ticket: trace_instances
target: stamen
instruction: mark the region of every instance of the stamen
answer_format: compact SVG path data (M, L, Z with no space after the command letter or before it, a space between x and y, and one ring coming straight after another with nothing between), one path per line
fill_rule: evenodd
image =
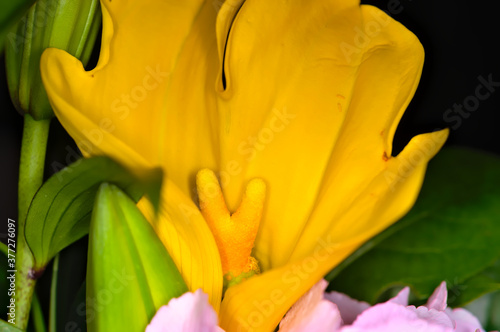
M258 262L251 255L262 214L265 197L266 185L262 179L253 179L248 184L243 198L239 207L234 214L230 215L225 202L219 183L214 173L208 169L203 169L197 173L197 189L201 211L215 238L221 258L223 272L227 282L241 275L249 276L259 272Z

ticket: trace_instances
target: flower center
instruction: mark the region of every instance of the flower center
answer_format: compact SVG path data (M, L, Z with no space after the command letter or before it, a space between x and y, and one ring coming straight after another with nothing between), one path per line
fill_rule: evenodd
M258 230L262 214L265 197L266 185L262 179L253 179L249 182L239 207L232 215L228 210L219 183L214 173L208 169L204 169L198 172L196 182L201 212L213 234L220 253L225 286L227 287L240 282L253 275L260 272L257 260L251 256L251 253Z

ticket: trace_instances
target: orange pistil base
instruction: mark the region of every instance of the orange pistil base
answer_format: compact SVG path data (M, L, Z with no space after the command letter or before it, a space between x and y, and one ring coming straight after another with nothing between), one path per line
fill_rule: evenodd
M243 198L237 211L231 215L227 208L219 183L214 173L208 169L204 169L198 172L196 181L201 211L213 234L220 253L223 273L227 281L236 280L241 275L252 275L259 272L258 262L252 257L251 253L260 223L265 197L266 186L262 179L253 179L248 184Z

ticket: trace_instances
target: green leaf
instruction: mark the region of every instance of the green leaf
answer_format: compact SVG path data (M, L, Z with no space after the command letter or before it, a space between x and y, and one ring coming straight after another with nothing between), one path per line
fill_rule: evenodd
M370 242L361 251L368 251L350 265L344 266L330 274L331 285L335 290L346 293L355 298L373 303L387 290L396 286L410 285L418 299L426 299L442 280L446 280L451 292L470 283L461 300L456 302L462 304L482 294L494 284L482 287L477 286L483 272L500 258L500 203L500 159L495 156L467 149L457 148L450 148L441 152L431 161L422 190L416 204L407 216Z
M2 242L0 242L0 252L4 254L5 256L6 258L8 254L8 250L7 245Z
M87 322L89 331L143 331L158 309L172 298L180 296L188 290L177 268L151 226L128 196L116 187L105 183L101 185L95 203L89 236L89 259L87 271Z
M24 332L20 329L19 329L13 325L9 323L4 321L5 320L0 319L0 328L2 332Z
M462 306L485 294L500 290L500 260L493 265L487 268L480 273L468 279L464 283L451 288L449 292L448 301L448 305L455 307Z
M151 185L142 182L117 163L108 158L102 157L87 159L82 159L52 176L40 189L33 199L27 215L25 232L26 240L35 258L34 272L43 270L47 263L61 250L82 237L88 233L90 217L94 199L100 184L105 181L113 183L122 188L137 201L145 190L159 189ZM157 176L158 172L154 171L154 181L161 183Z

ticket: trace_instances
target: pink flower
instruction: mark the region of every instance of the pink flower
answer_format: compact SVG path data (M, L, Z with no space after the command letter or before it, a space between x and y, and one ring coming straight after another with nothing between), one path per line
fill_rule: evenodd
M336 292L324 293L328 283L322 279L294 304L280 323L279 332L300 332L304 331L327 332L474 332L484 332L479 321L471 313L464 309L453 309L447 308L447 294L446 283L442 282L429 299L426 305L418 307L408 305L409 288L407 287L400 291L398 295L386 302L371 306L367 303L355 300L344 294ZM189 292L161 307L147 327L145 332L224 332L218 325L217 314L208 302L208 296L199 289L194 293Z
M294 304L280 323L279 327L279 331L284 332L315 331L337 331L341 324L341 314L333 302L323 299L324 291L329 284L324 280L322 280L316 284L303 296Z
M187 292L178 298L171 299L168 304L161 307L153 318L150 324L146 327L146 332L224 332L218 325L218 320L216 312L208 302L208 295L204 293L199 289L194 293Z
M468 332L484 332L478 320L471 313L464 309L453 309L447 308L447 294L446 283L442 282L429 299L427 305L418 307L408 305L409 288L407 287L400 291L398 295L386 302L371 306L367 303L358 301L338 292L322 293L327 285L326 281L322 280L300 299L290 310L280 324L280 331L355 332ZM340 325L339 320L343 321Z

